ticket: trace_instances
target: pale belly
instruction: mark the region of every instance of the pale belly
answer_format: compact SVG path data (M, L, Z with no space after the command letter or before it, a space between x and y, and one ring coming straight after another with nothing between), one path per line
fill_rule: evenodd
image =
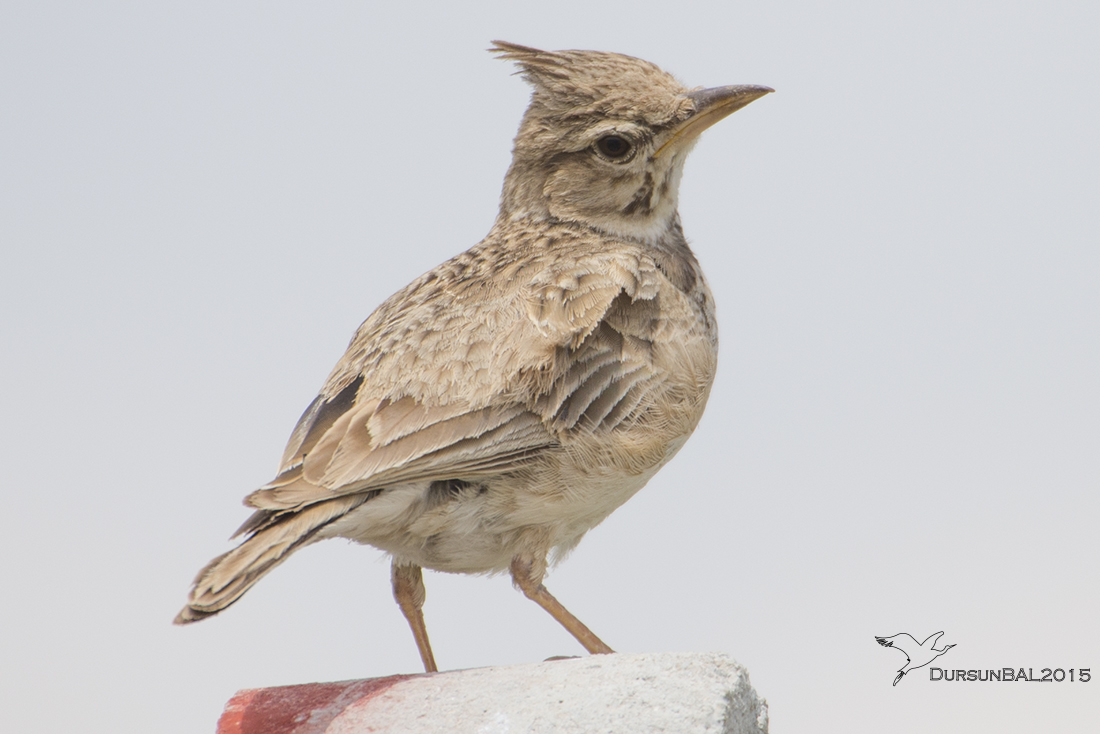
M548 554L557 562L581 541L584 535L640 490L686 441L686 435L666 445L664 455L658 462L641 473L624 474L608 466L595 470L583 468L567 455L525 474L494 477L469 487L445 502L433 498L434 487L424 482L390 487L319 532L317 539L343 537L384 550L400 562L408 562L439 571L461 573L492 573L506 571L515 555L537 543L536 553Z

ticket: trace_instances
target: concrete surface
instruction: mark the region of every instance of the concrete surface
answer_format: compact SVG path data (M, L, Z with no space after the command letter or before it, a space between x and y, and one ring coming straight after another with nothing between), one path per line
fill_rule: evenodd
M527 732L583 733L712 732L719 734L767 734L768 706L750 686L747 671L727 656L714 653L661 653L633 655L604 655L511 666L241 691L231 700L219 722L218 734L349 734L418 732L423 734L469 732L500 734Z

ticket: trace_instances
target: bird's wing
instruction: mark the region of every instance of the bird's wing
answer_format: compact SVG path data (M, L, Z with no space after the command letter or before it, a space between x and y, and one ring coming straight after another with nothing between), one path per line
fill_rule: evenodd
M919 644L923 648L934 649L936 643L939 639L945 633L941 631L931 635Z
M876 637L876 641L881 645L885 647L892 647L902 652L910 659L912 658L911 651L919 648L920 646L912 636L906 633L901 633L896 635L888 637Z
M570 430L609 430L631 416L660 374L651 361L652 342L664 327L659 295L663 277L651 259L634 251L607 253L578 246L571 258L558 242L555 253L510 259L506 248L496 251L474 248L425 275L384 303L358 330L347 352L294 430L276 480L249 496L247 503L264 511L283 512L345 494L374 490L402 482L471 477L517 468L532 457L566 439ZM240 531L249 532L263 524L263 518L253 517Z

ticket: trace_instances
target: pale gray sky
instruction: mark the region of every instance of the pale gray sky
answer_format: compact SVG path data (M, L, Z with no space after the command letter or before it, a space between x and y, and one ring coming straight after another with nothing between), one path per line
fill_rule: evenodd
M222 616L184 629L170 626L192 577L247 515L240 498L271 477L288 434L362 319L393 290L481 238L489 227L528 88L483 50L494 37L542 47L614 50L654 61L692 85L766 84L778 90L707 132L687 166L680 213L718 299L723 359L706 417L682 453L548 578L549 589L619 651L723 651L744 663L771 706L774 731L1091 731L1100 716L1100 684L932 683L919 672L890 687L903 656L875 645L874 635L947 633L949 668L1100 668L1098 528L1100 517L1100 10L1083 2L631 2L427 4L5 2L0 8L0 443L4 448L0 700L8 732L208 732L236 689L418 671L417 650L389 591L387 564L375 550L332 541L300 552ZM442 668L521 663L582 650L506 580L429 575L426 618Z

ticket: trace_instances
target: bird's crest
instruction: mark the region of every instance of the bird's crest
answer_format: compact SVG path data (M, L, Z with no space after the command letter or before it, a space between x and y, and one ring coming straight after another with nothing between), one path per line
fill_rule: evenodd
M682 96L688 89L669 74L648 61L616 53L581 50L547 51L502 41L494 41L490 51L500 58L515 62L519 67L518 73L535 88L531 109L538 109L544 114L560 118L594 114L631 118L646 117L650 122L686 118L693 110L692 103Z
M502 60L515 61L520 68L516 73L521 74L532 84L538 84L540 79L547 76L552 77L565 78L569 75L565 70L569 63L560 53L538 49L508 42L497 40L492 42L493 46L488 50Z

